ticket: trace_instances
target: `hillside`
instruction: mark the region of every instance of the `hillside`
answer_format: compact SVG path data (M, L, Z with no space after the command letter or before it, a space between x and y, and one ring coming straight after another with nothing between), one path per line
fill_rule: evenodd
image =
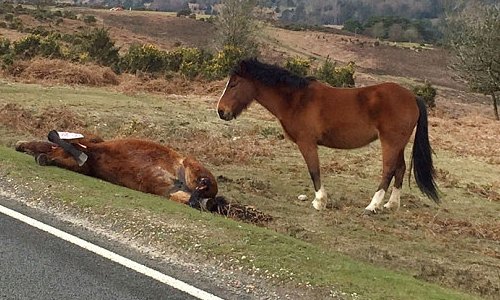
M309 201L298 201L296 195L306 193L310 198L313 193L306 167L295 145L284 139L278 121L261 107L255 104L236 121L229 123L217 119L214 108L226 81L189 80L179 75L149 76L139 72L132 74L116 74L109 68L54 59L40 58L18 62L3 73L0 101L0 145L11 147L17 139L44 138L47 130L53 127L97 132L106 138L141 137L168 144L201 160L218 176L221 194L231 199L256 208L272 216L273 220L262 227L249 226L164 204L156 198L140 198L125 191L112 188L110 194L102 194L88 178L80 182L77 175L69 183L62 172L54 175L3 146L0 175L35 193L32 200L37 204L48 182L64 195L56 207L76 211L80 216L105 224L105 228L124 231L131 240L165 248L180 256L186 253L191 261L210 263L217 269L237 273L282 287L285 296L289 289L304 299L335 297L339 299L366 297L375 299L400 298L409 286L418 298L467 299L478 297L494 299L500 289L498 278L500 211L500 139L500 123L495 121L487 97L467 92L465 85L455 82L447 66L448 53L442 49L428 45L380 42L364 36L311 30L292 31L265 25L259 32L263 61L282 63L286 57L299 56L310 59L315 67L329 57L341 65L353 60L356 64L356 86L362 86L392 80L408 87L426 80L438 88L437 107L429 111L430 138L435 154L437 180L444 202L438 207L421 195L411 180L411 189L405 180L401 210L368 217L361 215L380 177L380 147L378 143L352 151L322 149L320 153L325 184L329 189L332 201L325 212L314 212ZM106 26L122 52L135 43L152 43L167 51L179 46L211 47L215 29L212 24L167 13L78 9L78 14L97 16L97 23L91 27ZM81 20L64 20L60 26L23 15L21 20L26 27L44 26L66 33L77 32L90 26ZM15 40L28 34L0 27L0 35ZM335 292L338 287L351 293L340 295ZM432 293L446 289L447 296ZM77 194L77 201L66 198ZM57 199L61 194L50 194Z

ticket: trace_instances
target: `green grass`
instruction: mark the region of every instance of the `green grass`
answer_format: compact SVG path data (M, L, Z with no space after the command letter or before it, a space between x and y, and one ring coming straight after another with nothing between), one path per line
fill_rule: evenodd
M315 286L336 287L348 292L354 292L372 299L401 298L416 299L468 299L473 297L417 280L410 276L356 261L334 251L326 251L309 243L262 228L238 222L218 216L200 212L158 197L141 193L107 183L103 181L53 167L38 167L30 156L16 152L9 148L1 146L0 151L2 174L22 182L28 182L36 190L50 183L50 196L79 209L90 209L97 214L114 211L125 217L129 214L152 215L170 222L183 224L187 227L176 238L185 242L178 247L191 248L194 241L190 239L197 236L196 227L209 228L224 234L215 238L211 236L195 240L207 257L230 258L240 261L238 263L248 268L266 270L273 274L274 279L296 282L308 283Z

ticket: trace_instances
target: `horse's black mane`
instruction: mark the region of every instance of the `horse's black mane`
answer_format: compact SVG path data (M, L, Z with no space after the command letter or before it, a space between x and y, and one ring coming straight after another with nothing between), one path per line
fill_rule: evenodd
M304 88L315 78L309 77L301 77L279 66L265 63L259 61L255 58L251 58L243 60L232 70L231 75L237 75L246 78L254 79L268 86L285 86L295 88Z

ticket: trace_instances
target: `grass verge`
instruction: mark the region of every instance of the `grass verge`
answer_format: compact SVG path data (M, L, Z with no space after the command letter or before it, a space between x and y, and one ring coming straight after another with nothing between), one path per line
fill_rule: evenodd
M363 298L378 299L470 299L474 297L415 279L411 276L356 261L334 251L327 251L311 244L267 229L240 223L221 217L196 211L162 198L137 192L95 179L52 167L38 167L31 157L0 145L0 158L1 174L17 181L29 183L34 191L49 191L50 197L79 210L92 211L96 215L118 216L129 220L148 215L154 218L166 220L180 229L173 235L160 234L168 231L168 227L144 228L138 223L133 229L169 243L173 242L184 251L195 251L217 261L229 261L259 275L270 274L274 280L341 290L350 293L356 293ZM121 221L110 218L109 222Z

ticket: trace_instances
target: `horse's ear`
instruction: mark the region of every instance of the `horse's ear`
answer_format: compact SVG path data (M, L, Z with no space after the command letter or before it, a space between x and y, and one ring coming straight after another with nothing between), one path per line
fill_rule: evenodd
M246 59L242 60L241 60L238 67L238 70L240 74L242 73L246 73L247 69L248 69L247 64L248 64L248 60Z

